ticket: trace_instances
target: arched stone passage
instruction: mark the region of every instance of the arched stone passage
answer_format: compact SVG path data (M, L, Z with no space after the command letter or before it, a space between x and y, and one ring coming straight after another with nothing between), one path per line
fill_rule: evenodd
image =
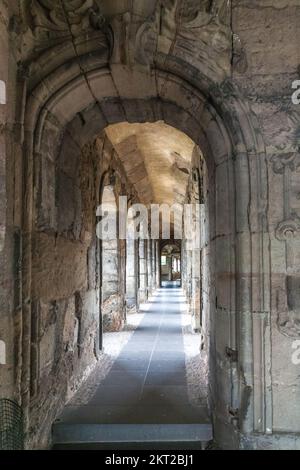
M159 44L159 54L155 57L153 68L145 74L133 67L129 81L127 67L107 68L108 56L108 36L101 31L96 31L84 52L79 46L80 56L73 58L69 42L63 50L58 46L51 49L51 54L57 52L55 61L50 61L48 52L42 52L38 64L44 64L43 77L38 76L35 66L28 87L24 124L26 140L24 158L26 162L24 214L23 230L24 234L23 299L24 332L23 337L23 403L26 410L30 409L27 382L30 375L30 354L31 306L26 302L34 288L32 270L34 219L42 230L56 231L58 225L55 198L55 156L58 144L67 148L67 138L74 149L73 157L70 161L75 162L83 146L94 139L108 124L122 122L154 122L161 120L187 134L200 148L207 164L210 195L208 204L211 223L210 230L210 287L209 302L214 334L210 337L211 349L211 406L221 431L224 422L231 428L231 418L227 408L237 409L251 388L249 407L240 411L242 431L264 430L271 428L271 392L267 397L261 384L268 379L264 377L254 381L251 363L261 364L268 360L268 352L258 348L253 350L252 335L254 328L258 337L269 328L269 297L261 294L268 290L268 260L265 213L266 209L266 188L262 183L265 178L265 151L255 118L231 80L223 80L226 75L225 59L222 67L205 64L205 76L198 71L190 57L186 59L164 54L165 40ZM223 351L239 349L239 364L232 363ZM253 322L249 315L251 310L265 312L263 321ZM254 295L251 278L255 272L260 295ZM76 239L82 239L83 233L76 224L71 227ZM39 191L34 190L33 173L41 183ZM259 261L262 246L264 255L263 270ZM261 420L262 411L267 406L266 421ZM217 72L218 84L212 81L213 71ZM225 363L224 371L217 370L223 359ZM222 390L222 397L213 396L216 390ZM225 333L221 339L216 332L218 328ZM239 378L232 386L232 377L236 373ZM225 259L218 257L220 252L229 254ZM256 200L250 197L255 191L259 196ZM152 267L152 286L156 282ZM112 60L118 61L115 49ZM156 247L147 247L154 252Z
M152 127L172 126L173 134L184 131L201 151L193 157L192 168L202 174L200 152L207 167L207 179L203 181L205 206L200 262L182 246L184 272L183 285L192 310L200 319L204 353L209 357L209 395L216 439L223 448L299 447L300 409L298 405L299 372L291 357L299 337L299 189L299 109L290 95L295 91L298 63L298 7L295 0L268 2L268 8L260 8L260 2L220 0L140 0L136 2L103 0L11 1L2 2L0 21L0 90L5 82L6 94L0 92L0 297L1 322L0 339L6 342L7 365L1 367L0 396L16 400L23 407L28 437L40 430L39 446L44 444L44 430L98 359L99 347L98 334L101 297L101 251L95 235L96 213L103 181L114 186L116 196L125 195L132 204L146 198L150 204L154 197L135 138L130 135L119 144L131 150L125 156L110 138L108 127L112 124ZM153 293L158 282L158 243L151 240L139 246L139 300L144 298L143 279L147 278L147 294ZM125 303L125 240L119 240L119 287L123 318ZM173 170L185 175L188 170L179 157ZM191 185L186 193L187 203L194 198ZM196 291L200 276L200 316ZM163 176L157 180L170 190ZM27 445L33 447L37 444L28 438ZM280 47L274 47L280 36ZM170 157L164 152L164 161Z
M160 287L169 286L167 285L181 287L181 247L179 243L175 244L170 241L169 243L166 242L161 245L160 254Z
M108 71L102 70L90 74L89 79L97 91L99 103L91 107L94 98L86 88L81 77L74 78L50 97L47 101L47 106L39 115L37 130L34 142L34 155L44 157L43 147L51 128L57 134L67 124L65 136L73 136L74 145L79 149L87 142L94 138L108 123L125 121L140 122L162 120L188 134L200 146L207 163L210 193L209 202L209 212L213 222L210 228L210 287L209 302L212 321L210 341L210 351L216 351L210 355L211 367L211 390L224 390L223 397L211 395L211 403L217 421L223 422L229 402L233 405L248 389L244 388L245 378L251 389L254 385L249 359L253 357L252 340L252 326L248 313L252 296L251 285L246 280L252 268L248 261L250 253L254 256L251 233L252 229L244 215L248 213L251 189L248 184L260 185L258 180L250 178L249 165L255 169L255 160L261 157L263 150L261 143L257 142L255 132L251 122L251 117L236 95L236 99L229 102L224 94L213 96L216 103L215 109L200 92L173 75L158 71L157 76L158 89L163 88L165 96L135 100L123 98L107 98L109 92L107 86L111 79ZM228 360L226 368L219 372L215 354L223 356L226 348L235 350L238 343L240 352L240 366L245 373L241 382L231 383L231 371L237 366ZM257 207L251 201L251 221L259 234L263 235L262 218L257 218L263 202L263 198ZM28 107L26 126L29 132L40 105L36 99ZM251 406L243 417L244 428L250 430L253 426ZM236 184L236 192L242 187L241 196L237 201L227 190L232 184ZM236 328L237 323L236 312L239 312L238 330L247 333L241 338ZM218 342L217 329L222 330L222 342ZM58 75L56 71L52 79L55 90ZM80 96L80 100L73 101L74 89ZM256 383L257 390L256 395L262 394L260 386ZM220 252L229 254L226 258L218 256ZM155 277L152 269L152 285L155 285ZM28 154L26 158L33 162L32 155ZM57 123L53 129L53 115ZM101 103L101 94L107 99ZM45 171L45 165L41 165L41 171ZM149 246L148 250L155 251L154 247ZM262 406L256 399L256 406ZM222 115L227 120L222 123ZM235 245L238 251L237 256L234 249ZM259 356L260 362L265 359ZM39 163L36 157L35 165ZM32 184L27 179L27 185ZM265 397L260 395L264 402Z

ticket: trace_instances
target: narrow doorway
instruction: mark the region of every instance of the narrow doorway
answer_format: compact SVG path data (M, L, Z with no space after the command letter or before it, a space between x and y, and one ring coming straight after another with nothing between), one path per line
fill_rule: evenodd
M181 287L181 248L177 244L173 243L168 243L163 246L161 250L160 263L160 271L161 287Z

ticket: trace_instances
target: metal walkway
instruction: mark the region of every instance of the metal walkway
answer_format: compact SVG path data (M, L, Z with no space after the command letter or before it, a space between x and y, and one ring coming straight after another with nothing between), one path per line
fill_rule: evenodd
M185 307L185 299L181 289L175 288L163 288L158 290L151 300L143 319L114 363L109 373L87 405L74 407L67 405L59 420L53 426L53 441L56 448L78 447L96 445L96 448L106 448L110 444L120 445L137 443L141 446L152 443L157 443L160 449L164 442L167 447L172 443L182 449L198 446L212 439L212 428L208 418L206 408L191 405L189 401L186 377L185 360L181 321L181 313Z

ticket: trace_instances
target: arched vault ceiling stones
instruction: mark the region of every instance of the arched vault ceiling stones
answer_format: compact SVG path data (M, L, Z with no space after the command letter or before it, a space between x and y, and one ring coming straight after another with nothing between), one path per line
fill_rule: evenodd
M154 123L136 124L122 123L109 126L106 130L107 135L121 160L129 178L135 186L141 200L144 204L155 203L166 203L171 205L175 203L183 203L186 191L193 152L195 144L188 136L161 121Z

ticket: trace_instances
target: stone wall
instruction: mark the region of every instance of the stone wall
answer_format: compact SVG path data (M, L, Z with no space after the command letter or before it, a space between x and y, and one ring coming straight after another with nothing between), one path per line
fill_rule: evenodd
M109 201L104 198L105 189L110 187L116 204L121 193L134 191L126 179L122 164L114 158L114 151L104 136L80 149L65 131L60 144L51 147L52 158L49 153L50 146L44 142L49 152L43 152L55 163L56 179L56 187L52 189L55 197L49 197L49 193L41 198L37 198L37 212L39 219L33 242L32 290L36 323L34 329L33 347L34 351L31 378L32 395L31 410L30 446L46 446L49 438L49 428L62 407L92 370L101 352L99 348L100 327L105 331L117 331L123 326L125 315L124 271L120 270L124 253L118 242L101 242L96 239L96 214L97 204ZM43 168L45 179L51 177L52 167ZM102 317L102 328L100 324L100 310ZM53 136L48 142L53 143Z
M281 437L285 447L293 446L292 432L299 432L300 417L298 403L300 385L299 376L299 366L292 363L293 341L300 339L299 320L299 305L297 294L299 287L300 262L299 225L300 208L299 197L300 173L299 135L300 123L300 106L292 104L292 83L299 78L300 4L296 1L276 0L255 2L255 9L252 1L233 1L233 30L240 37L239 58L233 72L233 76L249 100L252 112L257 116L266 148L266 156L268 164L268 173L265 183L268 189L268 198L267 225L269 233L265 235L271 257L270 265L271 279L270 291L266 295L270 296L271 306L271 321L270 330L265 330L265 346L268 357L265 364L267 381L265 385L269 391L266 407L266 432L281 433L274 446L279 448ZM270 446L270 438L266 446Z
M21 315L21 245L20 224L21 216L20 209L21 174L16 168L21 158L21 149L19 143L16 122L16 100L19 94L17 79L17 59L12 36L13 32L10 19L17 6L15 1L10 2L2 1L0 11L0 131L0 267L0 337L2 353L0 363L0 398L10 397L20 401L21 363L22 359L20 347L22 322Z

